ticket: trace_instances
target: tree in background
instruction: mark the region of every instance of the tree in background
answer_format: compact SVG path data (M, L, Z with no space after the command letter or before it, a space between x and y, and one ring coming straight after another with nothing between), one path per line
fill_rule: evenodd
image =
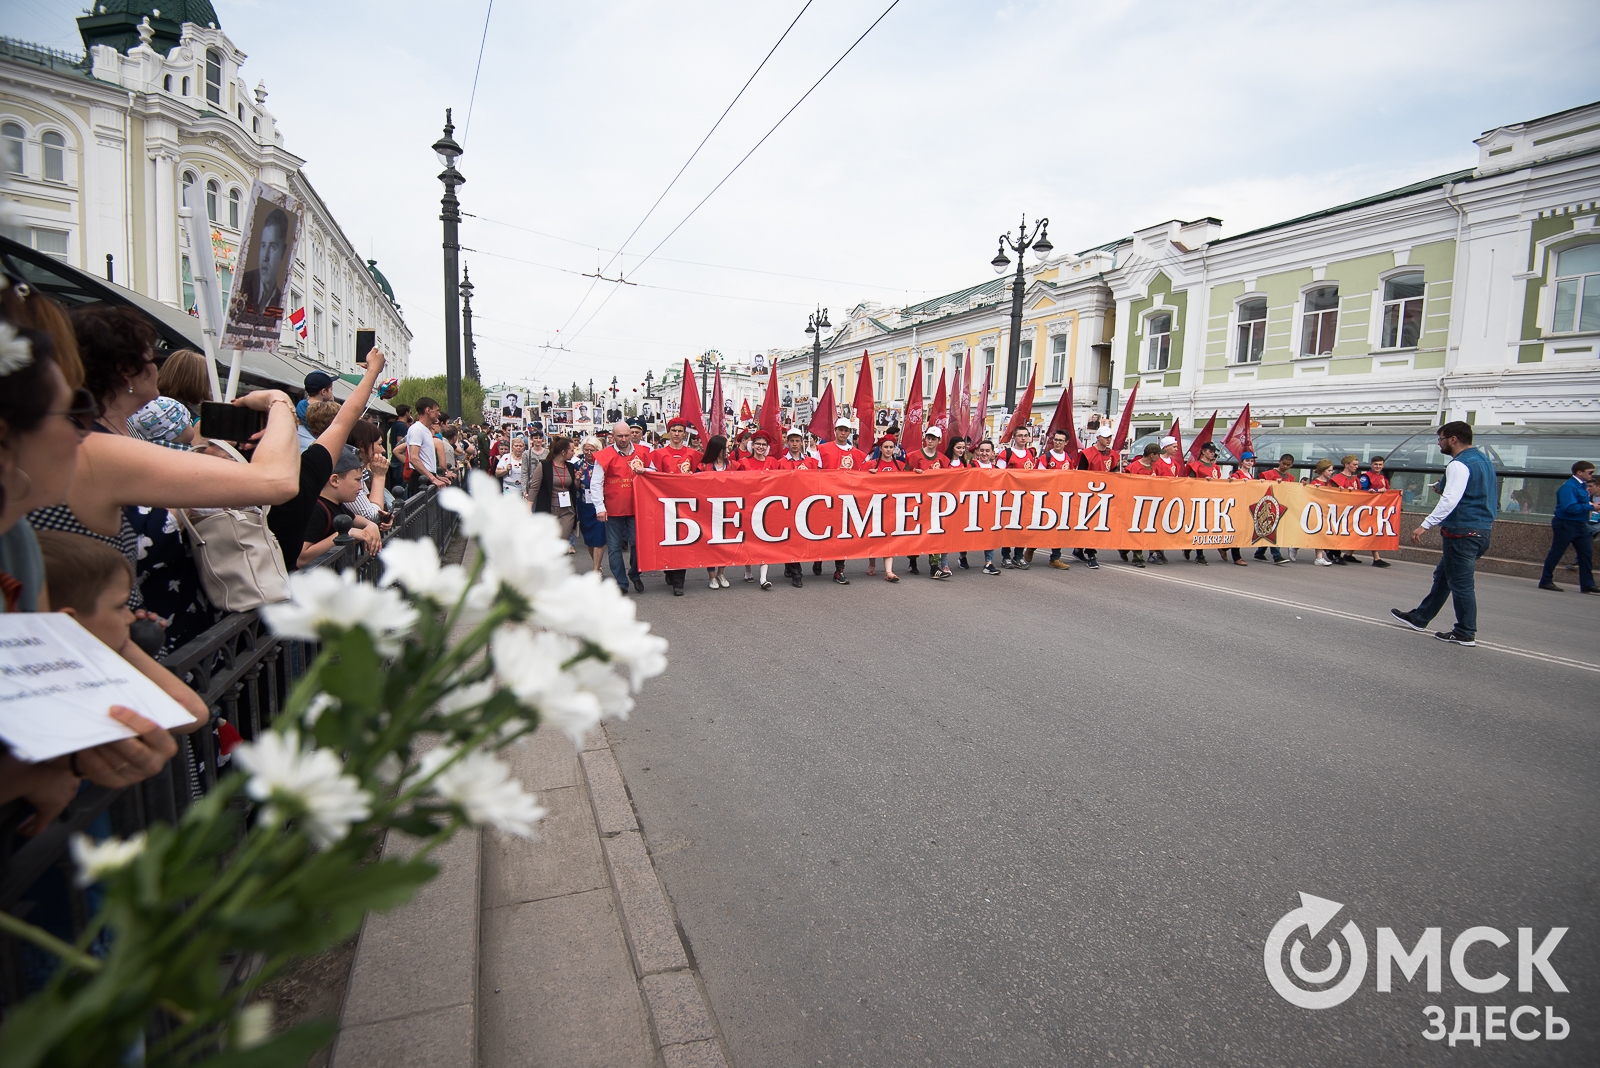
M446 376L442 374L426 378L405 378L400 381L396 396L390 400L391 404L404 403L415 406L417 399L423 396L431 397L443 405L447 394ZM486 395L480 383L464 377L461 384L463 410L460 414L467 423L481 423L484 417Z

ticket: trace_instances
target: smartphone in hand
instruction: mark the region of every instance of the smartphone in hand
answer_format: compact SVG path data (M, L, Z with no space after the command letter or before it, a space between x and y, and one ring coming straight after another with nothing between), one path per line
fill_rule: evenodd
M367 362L367 355L375 346L375 329L358 329L356 333L355 363L364 366Z
M203 438L234 442L245 442L266 426L266 413L236 405L216 402L202 402L199 435Z

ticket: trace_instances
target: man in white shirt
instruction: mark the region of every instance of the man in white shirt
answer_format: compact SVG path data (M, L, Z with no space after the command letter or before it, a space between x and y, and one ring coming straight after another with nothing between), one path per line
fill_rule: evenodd
M443 487L449 485L449 479L439 476L434 441L434 430L441 420L441 410L439 404L431 398L423 397L418 400L416 407L418 418L406 432L406 447L412 471L411 485L407 488L412 494L429 485Z

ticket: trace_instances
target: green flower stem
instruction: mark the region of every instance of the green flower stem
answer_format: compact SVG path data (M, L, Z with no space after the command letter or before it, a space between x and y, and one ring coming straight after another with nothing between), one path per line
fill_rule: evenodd
M486 560L481 550L476 556L466 584L461 595L456 603L449 611L444 626L444 630L447 635L454 625L464 610L467 598L481 576Z
M255 841L249 843L243 853L235 856L223 869L218 878L176 921L168 931L152 944L152 954L158 954L195 925L248 873L255 861L271 847L277 838L279 827L276 823L268 829L259 825L254 829Z
M104 966L101 961L31 924L5 911L0 911L0 931L23 939L55 955L65 963L81 971L97 974Z

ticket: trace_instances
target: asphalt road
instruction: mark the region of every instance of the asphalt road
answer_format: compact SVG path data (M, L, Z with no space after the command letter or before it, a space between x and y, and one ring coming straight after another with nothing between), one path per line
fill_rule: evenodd
M1530 581L1479 575L1481 647L1462 649L1389 624L1389 607L1412 608L1428 587L1428 567L1192 566L1175 553L1168 568L958 573L946 584L908 576L892 588L852 561L848 589L822 579L762 593L729 568L733 589L712 593L694 571L682 600L651 575L639 609L671 643L669 672L649 685L633 718L610 732L649 841L735 1060L743 1068L807 1065L1155 1065L1592 1064L1600 1060L1600 937L1596 845L1600 840L1600 598L1538 592ZM1345 907L1304 950L1303 971L1323 970L1333 929L1355 922L1370 957L1359 990L1332 1009L1300 1009L1273 992L1263 965L1264 942L1305 891ZM1474 1006L1480 1032L1485 1006L1522 1006L1550 1007L1572 1027L1566 1040L1488 1040L1478 1049L1425 1040L1425 1006ZM1408 949L1430 926L1443 928L1442 991L1393 975L1394 992L1376 991L1377 928L1391 927ZM1534 928L1535 945L1552 926L1571 928L1549 958L1570 993L1552 993L1536 969L1532 993L1518 994L1518 927ZM1497 994L1470 993L1454 980L1449 956L1457 934L1482 924L1508 935L1504 950L1479 942L1463 960L1470 974L1510 978Z

